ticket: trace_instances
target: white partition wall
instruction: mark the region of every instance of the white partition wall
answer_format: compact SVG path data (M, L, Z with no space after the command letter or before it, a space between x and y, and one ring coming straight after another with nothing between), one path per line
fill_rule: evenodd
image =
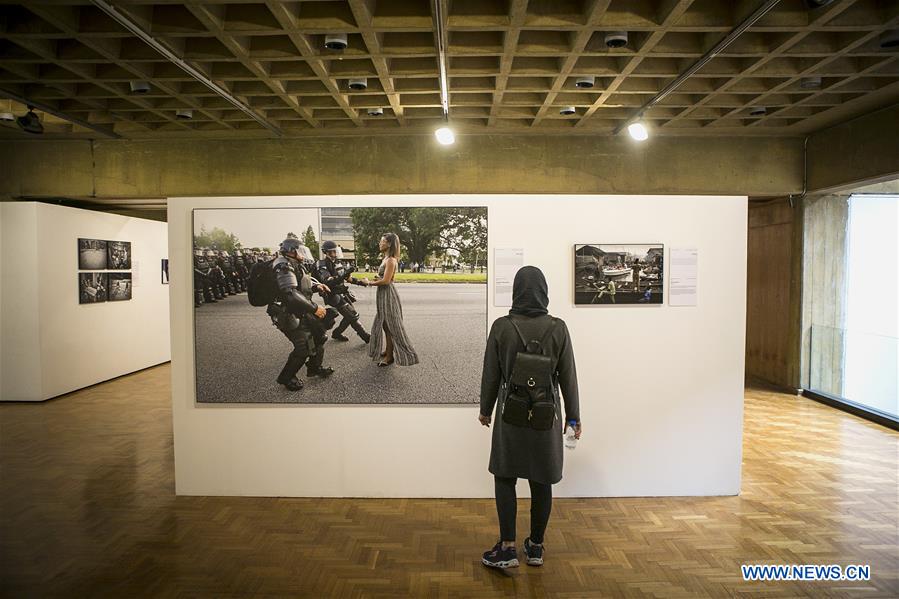
M0 363L0 398L5 401L41 401L167 361L170 354L168 285L161 285L161 259L167 257L167 225L161 222L32 202L5 202L0 205L0 321L2 340ZM131 242L133 287L132 300L79 305L78 264L78 237Z
M195 404L191 251L191 209L196 208L457 205L487 205L491 259L495 247L523 247L526 263L541 267L549 282L550 312L566 321L571 332L578 366L583 437L575 451L566 453L564 479L556 488L556 496L730 495L739 493L742 443L747 215L747 197L667 196L447 195L331 196L176 198L169 199L169 252L172 262L172 380L177 494L198 495L418 497L490 497L494 489L487 467L491 432L477 423L478 406L355 405L204 405ZM697 248L699 253L698 306L672 307L662 306L573 306L573 245L579 243L664 243L667 263L670 248ZM508 310L494 307L492 285L488 292L488 324Z

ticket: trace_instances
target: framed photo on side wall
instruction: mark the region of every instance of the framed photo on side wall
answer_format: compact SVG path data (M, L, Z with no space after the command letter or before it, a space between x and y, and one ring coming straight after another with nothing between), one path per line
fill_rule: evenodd
M663 303L664 251L663 243L650 244L578 244L574 246L575 305L620 305L624 304L649 305Z

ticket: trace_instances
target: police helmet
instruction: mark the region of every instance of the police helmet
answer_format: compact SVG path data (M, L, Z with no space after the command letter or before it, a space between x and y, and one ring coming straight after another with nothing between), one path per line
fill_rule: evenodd
M330 240L322 242L321 249L324 253L325 252L338 249L338 245L333 241Z

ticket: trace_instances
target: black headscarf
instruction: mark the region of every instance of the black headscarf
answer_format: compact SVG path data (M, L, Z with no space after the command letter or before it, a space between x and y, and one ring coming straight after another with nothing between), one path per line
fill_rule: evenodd
M548 314L548 287L544 276L541 270L532 266L524 266L516 273L513 285L513 305L508 313L534 317Z

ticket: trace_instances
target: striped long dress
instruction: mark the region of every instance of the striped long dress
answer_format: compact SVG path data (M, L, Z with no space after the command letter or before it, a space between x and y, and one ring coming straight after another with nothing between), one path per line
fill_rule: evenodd
M418 363L419 359L407 335L403 324L402 307L399 295L393 283L377 287L376 302L377 310L371 330L371 338L369 344L369 355L375 361L379 361L386 341L384 332L385 324L393 339L394 349L394 361L401 366L410 366ZM378 272L380 277L384 276L386 262L382 262Z

